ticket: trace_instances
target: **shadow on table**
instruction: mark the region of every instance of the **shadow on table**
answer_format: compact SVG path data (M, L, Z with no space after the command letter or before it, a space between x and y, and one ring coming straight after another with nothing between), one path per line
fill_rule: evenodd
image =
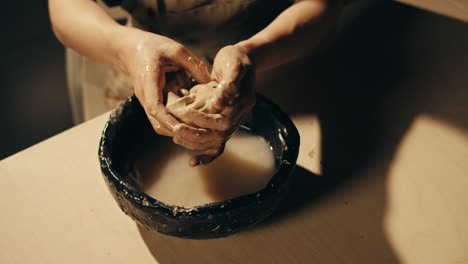
M264 92L291 114L318 113L322 131L322 158L324 171L322 176L318 176L300 166L294 171L291 193L272 217L256 227L223 239L207 240L188 240L165 236L139 227L140 232L148 248L159 263L308 263L312 260L319 263L400 263L399 257L388 239L383 226L387 205L387 177L400 141L415 119L422 114L427 114L468 132L468 90L468 77L464 72L468 67L468 52L462 47L468 45L468 36L458 34L467 30L466 24L430 14L392 2L382 2L375 4L343 30L329 54L324 57L312 57L272 72L263 81L262 86L275 88ZM448 43L444 41L455 37L459 40Z
M251 229L231 236L226 238L202 240L182 239L174 237L170 237L147 229L139 225L138 228L143 239L150 251L159 263L252 263L267 263L271 262L271 254L274 254L277 249L276 240L265 241L265 237L261 234L263 223L258 226ZM293 174L292 194L295 193L299 195L290 195L287 199L287 202L296 204L298 208L303 206L300 202L308 202L313 198L309 196L310 192L304 192L303 187L316 186L317 192L320 185L314 184L321 181L322 177L317 176L302 167L298 166ZM286 228L276 234L277 238L289 240L294 239L293 235L288 233ZM243 255L247 251L251 251L251 254ZM279 257L280 260L286 261L284 257ZM261 251L263 254L256 254ZM251 247L250 250L245 247Z

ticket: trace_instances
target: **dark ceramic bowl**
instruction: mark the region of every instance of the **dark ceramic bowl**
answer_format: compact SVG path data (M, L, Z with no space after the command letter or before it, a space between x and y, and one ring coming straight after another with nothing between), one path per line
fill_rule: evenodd
M122 210L133 219L150 230L156 230L164 234L187 238L211 238L224 237L256 224L268 217L278 206L288 193L290 182L290 175L295 165L299 148L299 134L291 119L280 108L263 96L257 94L257 101L251 121L243 125L253 133L265 138L273 150L276 160L277 170L265 188L255 193L220 202L187 208L169 205L157 200L138 190L135 184L134 174L131 170L129 153L136 140L142 137L142 133L152 132L151 126L138 100L133 95L112 112L104 128L99 148L99 156L102 173L112 195ZM154 133L154 137L161 137Z

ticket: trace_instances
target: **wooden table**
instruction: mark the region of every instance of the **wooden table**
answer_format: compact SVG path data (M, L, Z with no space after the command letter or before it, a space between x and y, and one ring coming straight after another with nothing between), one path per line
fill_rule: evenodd
M0 193L0 263L204 263L423 263L468 263L468 78L466 72L468 61L466 27L460 23L426 14L415 17L413 13L393 19L390 25L382 12L375 12L354 23L350 34L343 33L333 51L339 66L332 71L333 81L323 79L323 60L312 58L283 69L288 74L283 75L273 72L260 81L260 87L278 87L265 92L293 115L302 137L298 167L294 175L294 188L285 206L274 216L261 225L227 238L212 240L184 240L146 231L122 213L107 190L101 175L97 157L98 140L107 115L103 115L31 147L0 162L0 177L2 189ZM416 43L437 43L439 39L458 39L448 47L443 45L421 46ZM317 100L321 104L319 116L312 111ZM295 79L283 77L295 74ZM375 33L374 26L382 29ZM309 72L299 73L306 67ZM395 46L394 38L401 42ZM314 89L310 87L323 87L327 89Z
M310 191L319 188L313 184L321 182L320 176L310 173L319 169L319 126L316 118L309 116L295 118L302 135L309 134L313 137L303 137L299 162L300 167L295 176L303 187L295 188L295 198L303 201L288 211L284 209L272 219L257 227L224 239L210 240L187 240L169 237L144 230L122 213L109 194L101 176L97 156L97 147L101 129L108 115L103 115L10 157L0 162L0 176L3 188L0 201L2 216L0 223L0 263L187 263L191 261L195 263L396 263L399 259L412 263L468 263L468 200L466 193L468 186L468 135L429 117L417 118L404 138L389 166L387 154L381 153L365 168L360 171L357 178L319 195ZM386 169L388 175L381 175Z

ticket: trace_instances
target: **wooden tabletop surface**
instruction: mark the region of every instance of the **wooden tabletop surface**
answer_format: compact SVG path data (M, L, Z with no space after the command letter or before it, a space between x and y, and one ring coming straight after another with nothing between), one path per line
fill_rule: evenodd
M259 226L227 238L212 240L188 240L169 237L140 228L120 210L108 192L101 175L97 157L97 147L100 133L107 116L103 115L10 157L0 162L0 173L3 189L0 195L0 206L3 216L0 221L0 263L189 263L319 263L395 263L399 260L408 260L404 263L468 263L468 200L466 194L468 187L468 135L441 122L424 116L415 120L391 159L386 152L377 154L369 165L358 172L355 178L333 187L311 171L318 172L320 155L319 124L314 116L303 116L295 118L303 139L293 192L286 207L281 209L275 216Z

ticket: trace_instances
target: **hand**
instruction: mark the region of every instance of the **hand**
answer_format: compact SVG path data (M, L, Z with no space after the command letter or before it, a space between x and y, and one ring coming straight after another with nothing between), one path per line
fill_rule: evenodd
M214 132L214 136L211 137L211 142L220 146L210 148L201 155L193 157L191 161L191 165L206 164L212 161L223 152L225 143L229 138L238 128L242 124L250 117L251 110L255 104L255 94L253 88L255 77L255 71L245 50L236 46L226 46L218 52L215 58L211 77L214 81L209 84L196 87L189 92L195 97L186 97L181 99L180 103L185 104L186 108L180 108L179 117L189 116L192 125L208 129ZM210 92L210 96L200 96L200 92L205 89L209 90L212 84L215 84L215 88ZM199 93L195 90L199 88Z
M125 44L120 53L123 68L129 73L133 81L135 95L139 100L145 110L146 114L154 129L158 134L173 137L173 141L189 149L197 149L204 148L204 144L210 141L215 135L210 131L206 129L194 127L180 122L171 115L164 106L164 91L167 81L167 77L178 71L186 71L197 81L202 83L210 81L209 73L205 64L182 45L168 38L154 34L138 30L134 31L130 34L125 36L127 41L123 41Z
M215 123L215 129L223 130L226 141L238 128L242 124L247 121L255 104L255 93L254 89L255 79L255 70L245 49L238 46L235 45L222 48L215 57L211 78L218 84L212 97L212 104L214 108L218 109L219 113L223 116L222 120ZM213 128L208 125L202 127L209 128Z
M255 71L251 63L251 61L245 49L235 45L231 45L223 48L218 52L214 60L213 69L210 77L219 84L213 98L214 106L219 109L223 110L230 107L238 113L236 117L240 118L251 110L255 103L255 95L253 90L253 86L255 81Z
M190 161L190 166L196 166L200 164L208 164L223 152L225 144L227 132L221 130L225 117L221 114L219 110L213 107L211 98L218 85L216 82L211 82L207 84L200 84L193 87L189 91L182 89L178 90L173 90L168 93L166 106L167 110L179 120L187 124L196 126L197 127L211 127L210 142L204 143L205 150L202 154L194 156Z

